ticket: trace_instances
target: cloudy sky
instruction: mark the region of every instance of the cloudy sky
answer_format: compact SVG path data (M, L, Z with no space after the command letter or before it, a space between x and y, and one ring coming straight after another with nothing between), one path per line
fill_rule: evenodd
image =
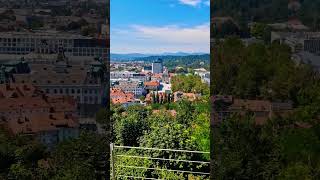
M111 21L110 25L111 31L111 53L151 53L155 54L167 52L203 52L208 53L210 45L210 27L209 23L210 19L209 0L111 0Z

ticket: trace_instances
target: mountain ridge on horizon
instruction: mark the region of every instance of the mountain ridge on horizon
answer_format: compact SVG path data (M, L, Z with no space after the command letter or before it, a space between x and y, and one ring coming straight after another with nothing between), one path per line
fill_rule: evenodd
M182 56L199 55L205 55L210 53L197 52L193 53L179 52L165 52L163 53L156 54L142 53L110 53L110 59L113 60L134 60L138 58L142 58L154 56Z

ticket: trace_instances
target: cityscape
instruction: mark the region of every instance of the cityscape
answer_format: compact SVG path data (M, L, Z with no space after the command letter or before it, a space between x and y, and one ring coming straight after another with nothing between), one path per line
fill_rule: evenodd
M143 179L182 180L237 179L315 180L320 179L320 9L320 0L157 0L0 0L0 179L17 180L36 180L40 179L65 180L126 180Z
M111 129L110 170L112 179L138 179L142 178L161 179L209 179L210 171L210 141L209 137L210 125L209 87L210 83L210 68L209 39L200 40L194 39L186 40L178 38L174 38L167 42L161 39L162 34L157 31L167 31L167 36L172 36L177 30L168 26L174 24L185 24L181 31L187 31L181 37L187 36L189 32L199 28L189 24L183 16L188 16L193 20L198 12L202 16L196 23L202 25L209 21L209 6L205 4L198 8L177 2L171 6L166 1L152 2L145 0L137 7L134 2L127 0L121 1L111 1L111 34L110 75ZM132 6L136 19L123 15L122 10ZM143 16L143 12L139 13L139 9L154 5L158 7L148 12L150 16ZM161 11L165 11L169 14L176 13L176 18L165 18ZM209 38L209 26L202 33ZM188 8L192 13L187 15L183 8ZM122 38L124 33L129 38ZM125 33L122 29L127 29Z
M180 91L172 92L172 80L176 75L180 74L184 74L184 72L180 73L174 73L169 71L167 67L163 66L163 59L157 59L147 65L143 62L123 62L119 63L115 62L111 62L110 83L111 91L110 96L112 104L120 104L126 107L137 104L148 105L157 100L153 98L157 98L161 101L164 101L170 98L175 102L181 99L186 98L191 100L195 100L202 95L201 94L193 93L188 93ZM194 75L199 76L199 81L208 85L210 84L210 72L204 68L198 68L196 69L192 69ZM175 68L175 72L180 72L178 71L184 68L178 66ZM160 97L153 97L157 94ZM206 62L202 62L203 64ZM168 95L168 97L164 96Z

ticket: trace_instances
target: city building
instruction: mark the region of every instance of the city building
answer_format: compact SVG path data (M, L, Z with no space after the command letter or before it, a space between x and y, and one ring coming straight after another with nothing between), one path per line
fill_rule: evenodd
M274 30L281 31L285 31L289 30L293 32L302 32L309 31L309 27L308 27L301 22L297 17L291 17L287 20L289 21L278 23L271 23L267 25L270 27Z
M155 74L163 73L163 60L161 59L159 59L157 60L152 63L152 73Z
M42 143L46 145L51 146L67 139L77 137L79 133L79 125L76 110L77 110L76 103L73 98L66 96L51 96L46 94L42 91L31 84L8 83L6 84L0 84L0 124L14 134L22 134L31 136L37 139Z
M113 80L119 80L123 79L121 80L128 79L126 80L130 79L132 81L144 81L142 82L146 81L146 74L133 72L129 71L112 71L114 72L110 72L110 79Z
M318 32L272 32L271 35L271 42L279 42L280 44L284 44L288 45L291 49L293 53L300 53L298 52L304 51L312 53L318 55L320 55L320 33Z
M147 81L149 82L144 82L144 88L149 91L156 91L160 89L160 82L156 81Z
M93 62L90 64L85 66L79 65L71 65L62 59L54 64L29 64L31 70L30 73L17 74L13 74L12 82L26 84L24 83L31 84L44 90L47 94L54 95L64 95L73 97L76 101L78 105L78 112L81 117L94 117L99 108L107 103L105 99L109 96L106 93L107 84L106 75L106 66L102 63L98 61Z
M210 71L205 70L207 69L201 68L199 69L194 69L194 74L200 76L203 82L209 84L210 84Z
M146 73L151 72L152 72L152 66L143 66L142 72Z
M148 75L150 76L150 81L157 81L162 82L163 76L163 74L161 73L157 74L152 74Z
M0 60L6 60L9 58L16 60L29 54L35 54L46 55L57 54L63 52L70 61L91 61L95 59L100 58L105 61L108 60L108 53L109 51L106 39L102 38L102 39L84 36L67 32L49 31L31 31L27 32L2 32L0 35Z
M11 82L13 79L13 74L19 74L30 73L30 68L28 64L23 59L19 61L12 61L4 62L0 62L0 84Z
M214 109L212 116L215 118L213 122L215 126L216 125L230 117L230 115L235 114L244 115L247 113L251 113L254 115L256 124L259 125L263 124L269 119L275 115L283 116L292 111L293 107L291 102L273 102L265 100L258 100L238 99L231 96L212 96L212 102Z
M131 81L120 81L112 87L119 89L120 89L126 93L133 93L135 97L139 97L143 95L144 89L143 82Z
M302 51L303 52L296 53L292 55L292 58L296 64L307 64L312 66L316 71L320 71L320 55L313 54L308 52Z
M131 92L126 92L119 88L111 88L110 91L110 98L112 103L115 104L120 104L125 107L139 103L141 103L135 99L135 95Z

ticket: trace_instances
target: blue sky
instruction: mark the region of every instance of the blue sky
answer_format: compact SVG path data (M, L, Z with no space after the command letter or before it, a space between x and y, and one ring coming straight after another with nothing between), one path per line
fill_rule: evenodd
M167 52L203 52L208 53L210 44L210 28L209 24L210 20L209 0L111 0L111 14L110 16L111 20L110 25L111 31L110 35L111 41L111 53L150 53L157 54Z

